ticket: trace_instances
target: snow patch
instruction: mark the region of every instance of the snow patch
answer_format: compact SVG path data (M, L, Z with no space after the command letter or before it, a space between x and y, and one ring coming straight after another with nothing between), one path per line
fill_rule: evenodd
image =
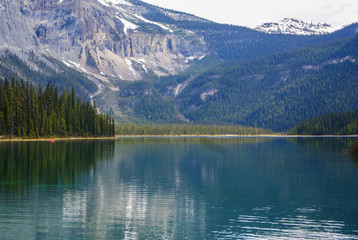
M185 61L187 64L189 61L193 61L193 60L197 58L193 56L192 56L188 57L187 57Z
M141 61L134 58L132 58L130 59L140 64L145 71L147 74L148 72L148 71L144 63ZM144 62L146 61L143 59L141 59L145 61Z
M126 62L129 68L132 72L134 76L138 76L138 75L133 68L133 64L129 59L125 58L125 62Z
M68 60L67 60L69 63L73 65L77 68L85 72L87 72L87 70L81 67L81 65L72 61Z
M186 58L185 61L187 63L190 61L194 61L196 59L201 60L207 55L204 55L200 57L191 56Z
M64 60L62 61L67 67L71 67L71 65Z
M80 66L81 65L72 61L68 60L68 62L72 64L73 65L74 65L78 68L82 67Z
M127 34L127 30L130 29L135 29L139 27L137 25L130 22L124 19L117 16L117 17L124 25L124 33Z
M122 5L133 6L132 4L124 0L98 0L101 4L106 6L110 7L114 5Z

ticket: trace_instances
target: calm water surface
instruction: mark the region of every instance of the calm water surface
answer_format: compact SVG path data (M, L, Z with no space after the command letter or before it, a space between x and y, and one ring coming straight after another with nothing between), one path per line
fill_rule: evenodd
M95 140L88 141L32 142L0 143L0 239L283 239L358 239L358 160L341 152L352 142L352 138L249 138L140 138L99 141Z

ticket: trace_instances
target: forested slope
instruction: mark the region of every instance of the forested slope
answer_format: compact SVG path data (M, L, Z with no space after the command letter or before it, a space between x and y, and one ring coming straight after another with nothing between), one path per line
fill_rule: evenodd
M285 131L303 121L326 113L346 111L358 108L358 35L352 38L328 43L322 45L276 54L250 61L220 65L195 76L177 76L156 84L162 94L166 94L171 89L175 89L181 84L182 90L173 97L177 108L188 120L199 123L222 123L239 124L272 129L278 131Z
M289 134L296 135L353 135L358 134L358 108L357 110L337 113L333 113L317 117L305 122L300 123L289 131Z

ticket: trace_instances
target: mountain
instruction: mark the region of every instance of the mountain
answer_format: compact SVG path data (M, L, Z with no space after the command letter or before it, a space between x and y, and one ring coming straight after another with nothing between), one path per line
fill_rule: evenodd
M358 108L358 54L358 35L352 38L323 44L317 46L300 49L288 52L279 53L257 59L238 62L227 63L212 68L196 75L188 74L159 80L156 84L156 88L165 96L172 96L176 108L188 121L197 123L238 124L272 129L276 131L285 131L302 121L324 114L335 112L347 111Z
M266 33L271 34L280 34L303 35L318 35L331 33L335 30L332 26L326 23L320 24L322 23L309 23L299 19L295 18L285 18L277 22L265 23L255 28L255 30Z
M236 60L253 58L277 52L324 42L354 35L354 31L346 32L344 36L333 34L325 37L315 36L271 36L243 27L219 24L188 14L161 8L136 0L26 0L1 1L0 16L0 49L5 49L16 55L34 69L40 71L42 67L32 62L28 53L33 52L46 67L55 70L59 67L47 59L52 58L84 74L97 85L99 90L103 88L113 88L112 83L121 80L140 80L152 75L161 76L175 74L186 69L190 66L193 59L201 59L205 56L217 56L223 60Z
M33 51L41 55L50 56L60 61L66 65L92 77L105 82L110 78L115 78L125 80L138 80L148 73L155 73L156 75L173 74L186 68L188 64L188 59L201 57L207 53L206 46L202 41L198 41L199 37L192 32L146 19L143 14L147 12L145 8L126 1L90 0L65 0L61 1L53 0L39 0L33 1L15 0L2 2L3 9L1 13L2 31L0 37L2 41L1 48L11 49L16 53L21 55L20 51ZM198 17L195 21L201 21Z
M224 71L224 67L211 67L221 64L244 64L272 55L278 58L277 53L325 43L354 36L358 28L358 24L353 24L329 34L301 36L297 35L269 34L243 27L215 23L189 14L161 8L136 0L14 0L0 2L0 77L12 77L28 79L34 84L46 85L47 80L63 88L75 87L76 92L89 101L95 101L102 112L111 112L118 120L134 122L182 122L187 121L210 122L212 118L203 119L193 116L179 100L183 98L182 92L188 91L191 84L179 86L181 79L187 80L186 76L181 74L190 72L190 80L201 76L206 71ZM201 97L208 101L216 92L209 92ZM175 84L172 89L163 90L162 85ZM230 120L218 119L219 122L233 122ZM174 88L176 93L171 95Z

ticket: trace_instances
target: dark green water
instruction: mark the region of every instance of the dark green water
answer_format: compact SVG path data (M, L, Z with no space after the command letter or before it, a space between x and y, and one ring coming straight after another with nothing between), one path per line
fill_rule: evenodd
M341 152L353 142L353 138L138 138L100 141L93 141L35 142L0 143L0 239L289 239L358 239L358 160Z

